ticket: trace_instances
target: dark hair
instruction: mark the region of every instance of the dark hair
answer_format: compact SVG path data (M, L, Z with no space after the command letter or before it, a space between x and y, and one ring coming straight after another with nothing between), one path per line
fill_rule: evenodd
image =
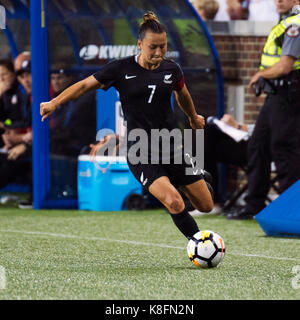
M4 66L6 69L12 73L14 73L14 66L12 61L7 59L0 59L0 66Z
M148 12L144 14L143 18L143 22L140 24L139 29L139 39L142 40L143 40L147 31L150 31L154 33L160 34L164 32L166 32L166 28L160 23L157 17L152 11L148 11Z
M53 64L50 73L53 74L66 74L71 75L69 74L74 74L74 72L72 72L72 67L68 62L64 61L60 61Z

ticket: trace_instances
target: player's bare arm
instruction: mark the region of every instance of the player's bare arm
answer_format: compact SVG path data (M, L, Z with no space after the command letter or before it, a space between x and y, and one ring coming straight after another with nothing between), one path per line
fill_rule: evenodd
M59 105L66 103L70 101L78 98L87 92L92 90L104 88L104 85L98 82L92 75L72 85L66 89L55 98L48 102L44 102L40 104L40 114L42 117L42 122L53 113Z
M205 121L203 116L197 114L194 105L193 101L187 88L185 84L182 89L178 91L174 91L177 102L179 106L188 117L190 122L191 127L194 129L203 129L205 124Z

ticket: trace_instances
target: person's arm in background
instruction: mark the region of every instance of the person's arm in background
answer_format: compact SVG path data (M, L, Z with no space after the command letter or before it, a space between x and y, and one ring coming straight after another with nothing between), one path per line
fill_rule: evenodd
M28 150L28 145L24 144L26 143L22 143L15 146L8 150L8 153L7 160L11 160L13 161L20 157L23 154Z
M11 129L3 127L5 128L5 131L3 135L5 136L4 138L7 143L10 147L13 146L17 145L24 142L30 144L32 143L32 133L31 131L25 134L24 133L20 133L19 134L18 129Z
M2 133L2 137L4 144L3 149L7 150L8 154L7 159L10 160L15 160L20 156L25 153L32 144L32 132L28 132L27 134L16 134L16 129L5 129L5 131L3 135Z
M247 132L248 132L249 136L251 136L254 130L255 124L250 124L240 123L235 120L234 117L229 114L224 114L224 115L220 120L227 124L239 130L241 130Z
M242 124L237 122L234 118L234 117L229 114L224 114L224 115L220 120L227 124L228 125L240 130L247 132L248 132L248 126L246 124L242 123Z
M281 77L288 74L292 71L293 66L296 59L294 57L290 56L282 56L278 62L271 67L263 70L258 71L251 79L249 85L249 87L253 89L259 78L272 79L280 78Z

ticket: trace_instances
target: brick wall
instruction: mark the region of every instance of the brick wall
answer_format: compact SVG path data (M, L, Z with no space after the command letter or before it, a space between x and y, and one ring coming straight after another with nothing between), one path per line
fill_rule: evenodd
M225 85L225 96L228 85L243 85L245 90L244 109L244 123L253 123L255 121L264 101L264 95L257 97L249 90L248 86L251 76L258 71L261 53L266 39L264 36L229 36L214 35L213 39L218 52L221 64Z

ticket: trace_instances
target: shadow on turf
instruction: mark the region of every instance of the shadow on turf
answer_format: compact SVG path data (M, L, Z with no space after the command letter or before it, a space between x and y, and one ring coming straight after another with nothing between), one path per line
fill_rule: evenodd
M298 236L296 235L286 235L276 236L260 235L262 236L258 236L258 238L273 239L279 239L290 240L288 239L293 240L298 240L299 242L300 238L298 234Z

